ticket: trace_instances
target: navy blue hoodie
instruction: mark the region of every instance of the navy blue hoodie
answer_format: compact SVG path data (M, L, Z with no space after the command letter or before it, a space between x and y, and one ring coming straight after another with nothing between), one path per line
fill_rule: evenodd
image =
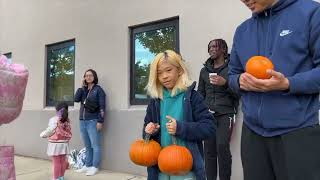
M242 104L242 109L244 116L244 122L250 129L263 136L268 137L283 134L301 128L314 125L319 123L319 102L320 80L320 8L319 3L309 0L279 0L274 6L259 14L255 14L249 19L244 22L238 27L234 36L233 45L229 67L229 86L235 91L241 94ZM260 55L268 57L273 62L276 71L283 73L288 79L290 86L288 91L274 91L262 93L258 92L244 91L240 90L239 85L239 75L245 71L245 66L248 59L256 55Z
M193 83L188 89L185 96L183 105L184 107L184 121L177 121L177 125L176 136L186 141L186 146L190 151L193 157L193 165L192 170L195 174L197 180L205 180L206 176L203 157L203 149L202 140L203 140L215 135L215 131L216 127L213 122L214 118L212 114L210 113L206 104L204 100L200 94L196 91L194 89L196 83ZM147 109L146 115L144 120L143 137L146 135L144 130L146 126L149 122L158 123L160 124L160 99L151 99ZM159 169L157 165L147 168L148 172L148 180L158 180ZM160 131L152 135L151 138L160 143Z

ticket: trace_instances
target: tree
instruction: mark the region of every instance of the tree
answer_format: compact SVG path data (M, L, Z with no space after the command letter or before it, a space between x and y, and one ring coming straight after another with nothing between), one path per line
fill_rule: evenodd
M146 94L145 88L147 84L149 75L150 65L151 64L143 64L139 61L138 60L135 64L135 84L134 90L135 88L135 94L139 94L143 95Z
M146 32L136 34L136 39L138 39L145 49L147 49L152 53L155 55L159 53L169 49L172 50L176 50L176 29L173 27L168 27L160 29ZM146 95L145 87L146 87L148 81L150 66L150 64L145 64L138 60L138 61L135 62L135 68L134 66L135 74L134 91L136 95Z
M136 34L136 37L144 47L149 49L151 53L156 54L157 54L164 51L168 49L172 50L176 50L175 45L175 33L176 29L173 27L169 27L165 28L152 31L143 32L143 33Z
M49 101L49 105L53 105L56 101L66 100L71 102L73 100L73 96L74 86L73 88L74 80L74 48L70 48L70 46L56 50L51 50L48 52L49 74L48 84L49 86L49 95L48 93Z

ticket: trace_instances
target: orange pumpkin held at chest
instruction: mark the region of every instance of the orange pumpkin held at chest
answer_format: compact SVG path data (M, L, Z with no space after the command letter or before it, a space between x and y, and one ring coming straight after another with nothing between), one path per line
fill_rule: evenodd
M161 150L161 148L160 144L153 140L144 140L140 139L142 140L137 140L131 145L129 154L131 161L138 165L145 166L149 167L154 165L157 164L158 160L158 157Z
M189 150L186 147L177 145L174 144L166 147L160 152L158 160L158 163L160 171L169 175L176 175L174 176L184 175L188 173L192 168L193 163L193 159L191 154Z
M274 69L274 66L270 59L266 58L268 57L260 56L253 56L247 61L246 66L246 72L250 74L259 79L268 79L272 77L268 74L267 73L267 69Z

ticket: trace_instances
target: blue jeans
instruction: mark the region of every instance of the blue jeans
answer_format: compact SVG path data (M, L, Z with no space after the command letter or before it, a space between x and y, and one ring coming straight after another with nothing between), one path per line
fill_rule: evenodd
M93 120L80 120L80 133L86 149L86 159L85 163L86 167L90 167L93 166L97 168L99 167L101 159L101 132L97 130L96 126L97 124L97 120L95 119Z

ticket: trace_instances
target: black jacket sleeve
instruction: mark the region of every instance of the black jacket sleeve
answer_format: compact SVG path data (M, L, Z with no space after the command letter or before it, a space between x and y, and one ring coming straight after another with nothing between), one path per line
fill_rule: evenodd
M83 94L83 88L78 88L75 94L74 101L77 102L81 102Z
M158 121L156 109L156 105L157 101L155 99L151 99L147 107L146 114L144 119L144 123L142 131L142 135L143 139L144 139L146 135L145 131L145 127L146 127L148 123L152 122L155 123L159 123ZM151 139L155 139L158 140L158 139L154 137L157 137L159 135L160 129L159 130L159 131L154 133L154 134L151 135Z
M99 105L100 109L100 119L99 117L98 122L102 123L104 122L106 107L106 95L104 91L101 87L99 87L98 92Z
M199 80L197 91L205 98L206 96L205 85L205 81L203 79L202 75L204 71L204 69L203 69L200 71Z

